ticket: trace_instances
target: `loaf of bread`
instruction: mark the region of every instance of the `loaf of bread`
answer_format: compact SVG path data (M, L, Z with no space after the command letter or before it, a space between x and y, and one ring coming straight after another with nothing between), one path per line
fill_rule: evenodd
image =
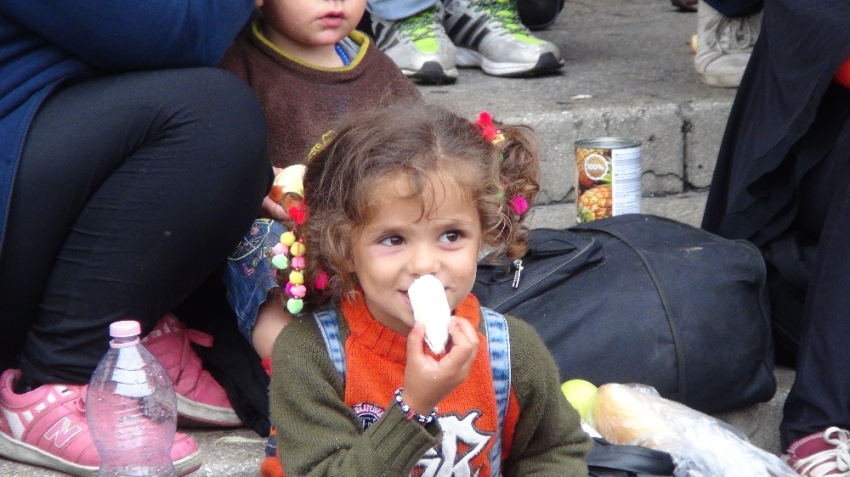
M686 475L736 477L796 477L796 472L772 454L766 452L751 444L744 435L726 423L676 402L660 397L652 387L636 385L606 384L599 387L590 422L602 436L615 444L638 445L671 453L677 466L676 475Z
M648 447L657 448L651 441L673 439L677 438L677 433L658 412L649 400L643 398L650 396L640 393L632 388L624 385L610 383L599 387L592 414L592 423L599 433L608 440L617 444L644 445Z

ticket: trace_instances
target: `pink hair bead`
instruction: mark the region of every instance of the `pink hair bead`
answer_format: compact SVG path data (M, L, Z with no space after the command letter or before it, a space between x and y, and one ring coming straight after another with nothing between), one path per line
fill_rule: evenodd
M282 243L277 243L273 248L273 253L276 255L287 255L289 252L288 247Z
M293 286L290 291L291 296L295 297L296 298L303 298L306 294L306 287L303 285L296 285L298 286Z
M324 289L327 285L329 281L329 278L327 274L323 269L318 274L315 280L315 287L320 290Z
M514 196L510 202L511 209L515 214L520 215L528 210L528 203L523 197L519 196Z

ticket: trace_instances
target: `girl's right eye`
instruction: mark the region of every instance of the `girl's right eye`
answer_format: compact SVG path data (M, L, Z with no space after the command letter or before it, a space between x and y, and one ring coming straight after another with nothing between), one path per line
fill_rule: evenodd
M379 243L383 245L392 246L397 246L403 244L403 239L399 236L391 236L383 238Z

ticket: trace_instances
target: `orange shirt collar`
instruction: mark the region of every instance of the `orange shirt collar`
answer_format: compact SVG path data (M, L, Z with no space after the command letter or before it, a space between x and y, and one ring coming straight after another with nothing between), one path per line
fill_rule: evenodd
M406 337L391 330L375 319L369 311L366 305L362 290L358 289L354 299L342 301L341 310L351 331L351 338L355 339L363 345L379 355L398 362L403 362L406 358ZM480 318L480 306L476 297L470 293L458 306L453 312L454 316L463 317L471 323L474 329L478 329Z

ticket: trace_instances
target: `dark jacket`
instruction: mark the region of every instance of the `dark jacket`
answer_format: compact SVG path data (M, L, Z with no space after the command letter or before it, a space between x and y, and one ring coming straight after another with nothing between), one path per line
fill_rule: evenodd
M215 0L203 2L184 0L149 0L137 2L82 0L71 2L58 2L46 0L5 0L0 3L0 255L2 251L14 178L29 125L43 100L60 84L98 75L131 71L215 65L249 18L254 4L254 0Z

